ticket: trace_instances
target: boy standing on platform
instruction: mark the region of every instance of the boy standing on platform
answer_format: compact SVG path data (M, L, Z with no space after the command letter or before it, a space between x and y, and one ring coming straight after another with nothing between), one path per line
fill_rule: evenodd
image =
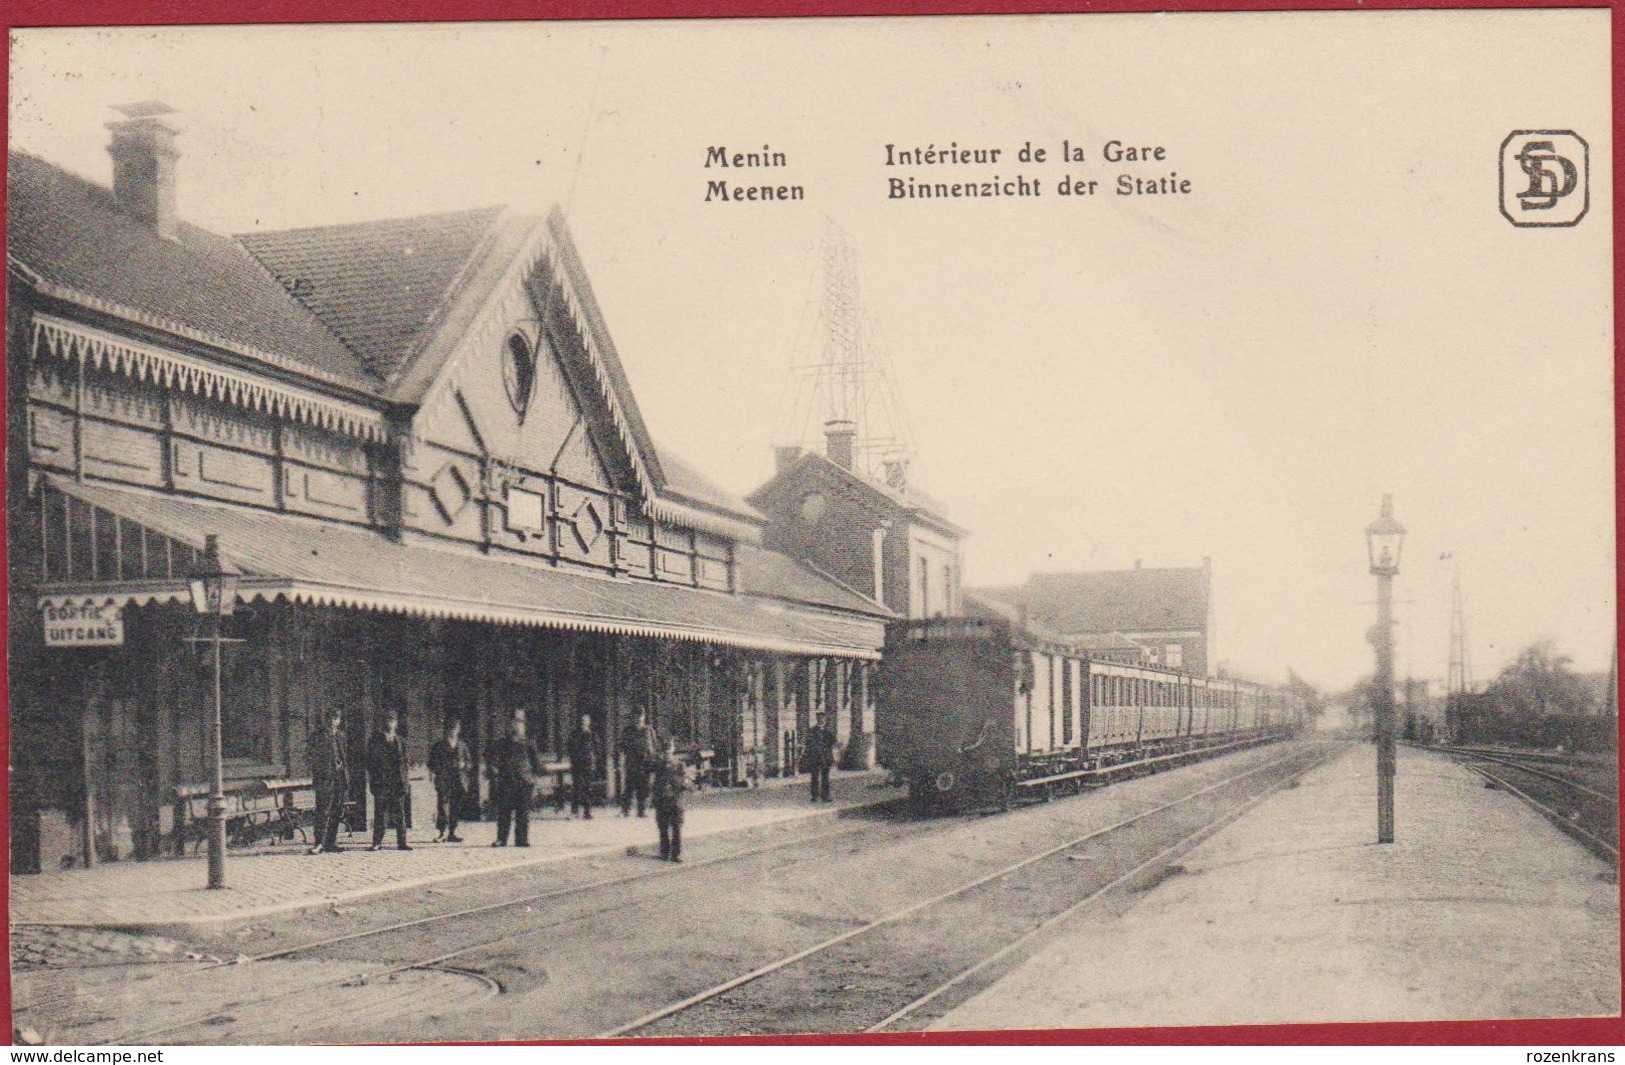
M684 817L684 795L690 789L686 767L675 753L675 741L667 739L665 749L655 768L653 786L653 801L660 840L660 858L681 863L681 829Z

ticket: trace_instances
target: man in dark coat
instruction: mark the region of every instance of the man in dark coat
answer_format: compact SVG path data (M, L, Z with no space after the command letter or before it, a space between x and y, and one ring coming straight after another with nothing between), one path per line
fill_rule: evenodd
M350 785L341 714L337 709L328 715L325 729L312 739L311 756L312 773L317 805L313 833L313 844L307 853L338 852L341 848L337 842L338 825L343 816Z
M648 727L646 715L640 712L635 721L623 727L620 737L620 750L623 761L623 783L621 795L621 806L623 817L628 817L635 796L638 817L645 817L649 797L650 775L662 757L652 729Z
M368 785L373 797L374 815L371 850L381 850L387 821L394 820L398 850L407 851L413 849L407 844L404 810L407 781L406 745L398 733L398 715L390 710L384 717L382 729L369 739L367 755Z
M459 812L466 799L472 767L472 759L468 747L460 741L460 721L451 718L446 724L444 736L431 747L428 759L428 767L436 792L436 841L463 842L457 834Z
M595 774L597 757L595 736L592 731L592 720L590 715L582 714L578 725L569 738L568 750L571 772L571 811L573 815L580 808L584 819L592 819L593 781Z
M830 779L830 773L835 761L836 740L833 730L828 726L826 714L818 714L814 725L809 731L805 749L810 776L810 795L813 802L832 802Z
M507 846L510 824L513 828L515 846L528 847L528 821L536 775L542 772L542 763L534 745L527 736L526 720L522 711L514 714L508 734L494 745L489 755L487 770L493 784L493 798L497 814L497 838L492 844L493 848Z
M684 817L684 795L690 788L686 766L676 755L674 741L667 739L663 756L657 760L654 768L653 801L660 841L660 858L681 863L681 829Z

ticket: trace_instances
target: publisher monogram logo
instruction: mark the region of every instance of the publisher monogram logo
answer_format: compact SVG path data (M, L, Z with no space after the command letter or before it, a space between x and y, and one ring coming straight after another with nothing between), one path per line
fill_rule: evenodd
M1570 130L1522 130L1511 133L1501 145L1500 188L1500 210L1513 225L1523 227L1566 227L1576 225L1587 212L1589 205L1589 167L1587 142Z

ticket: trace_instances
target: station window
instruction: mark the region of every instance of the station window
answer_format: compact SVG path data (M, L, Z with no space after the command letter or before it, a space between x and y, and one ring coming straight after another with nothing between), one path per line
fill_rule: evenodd
M1169 668L1182 668L1183 664L1182 644L1167 644L1164 649L1163 656L1165 665Z

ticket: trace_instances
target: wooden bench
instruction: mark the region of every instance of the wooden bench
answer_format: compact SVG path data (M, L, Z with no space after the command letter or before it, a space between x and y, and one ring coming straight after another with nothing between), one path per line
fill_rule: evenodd
M707 787L728 787L731 783L731 766L725 758L719 761L717 750L710 748L695 748L680 749L676 752L681 759L693 769L696 790L702 790Z
M532 800L532 809L539 809L551 805L556 812L562 812L571 801L573 781L570 762L565 760L543 762L543 775L551 778L551 783L537 788ZM608 780L594 780L592 791L595 804L608 805Z
M295 839L308 843L316 814L316 798L313 780L309 778L264 778L229 781L224 785L225 817L228 844L238 846L252 845L267 838ZM173 853L183 855L187 841L192 841L194 853L208 838L208 799L211 788L209 784L184 784L174 788ZM355 822L357 803L347 801L342 819L348 826Z

